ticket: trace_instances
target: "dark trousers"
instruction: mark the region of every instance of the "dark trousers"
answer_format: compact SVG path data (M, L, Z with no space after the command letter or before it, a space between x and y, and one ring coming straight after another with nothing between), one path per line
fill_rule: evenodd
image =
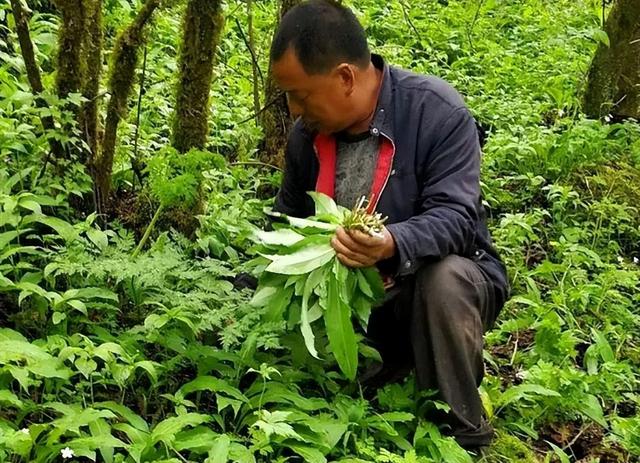
M408 363L415 368L417 385L421 389L437 390L439 399L444 401L452 408L445 418L451 432L461 446L470 448L489 444L493 435L492 427L484 420L482 405L478 390L484 374L483 353L483 334L493 323L502 305L502 301L497 301L492 284L474 261L460 256L452 255L438 262L426 264L412 277L404 280L396 292L396 296L374 311L371 316L367 335L381 354L385 369L404 369Z

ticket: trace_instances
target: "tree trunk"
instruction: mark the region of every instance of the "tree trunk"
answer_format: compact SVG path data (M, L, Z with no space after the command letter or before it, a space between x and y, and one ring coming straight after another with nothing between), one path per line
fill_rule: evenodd
M173 146L180 152L186 152L193 147L204 148L208 133L209 100L215 53L221 31L223 27L222 6L221 0L189 0L186 10L183 25L183 39L179 63L180 73L177 91L175 117L173 127Z
M103 41L102 18L102 0L85 0L86 11L85 30L83 48L83 59L85 70L83 78L82 94L87 100L84 104L79 119L79 123L84 139L90 148L91 156L89 162L85 159L85 163L90 165L93 160L99 157L100 140L99 131L99 92L102 69L102 49Z
M261 121L264 133L264 137L259 154L260 161L278 166L283 168L284 162L284 150L286 145L289 132L293 122L290 116L285 96L281 94L272 77L271 65L270 63L269 73L265 87L265 106L269 106L262 112ZM293 7L300 3L300 0L282 0L279 14L278 21ZM273 29L277 29L277 25Z
M24 60L28 79L33 93L36 97L36 105L39 107L47 107L47 103L39 96L44 90L41 78L40 69L36 61L33 43L30 36L29 23L26 12L23 7L21 0L11 0L11 5L23 59ZM52 138L48 138L49 145L55 158L62 158L64 155L64 151L60 142ZM45 115L41 117L41 123L46 132L55 130L54 118L50 115Z
M589 72L587 89L585 97L585 112L592 117L600 117L607 114L611 114L618 118L640 118L640 0L618 0L614 5L606 22L605 29L610 40L610 46L600 44L594 58Z
M150 20L154 12L160 6L161 0L148 0L141 9L132 23L121 33L116 41L112 59L111 72L108 86L111 97L108 101L102 150L99 156L92 165L92 172L94 180L98 206L100 211L104 210L107 203L110 190L112 170L117 138L117 131L120 120L126 115L128 99L134 84L135 72L139 59L139 50L144 42L144 27Z
M84 42L85 26L85 3L81 0L56 0L56 4L61 14L61 23L58 35L58 48L57 67L56 86L58 95L62 98L66 98L71 93L77 93L81 91L83 78L82 51L82 46Z

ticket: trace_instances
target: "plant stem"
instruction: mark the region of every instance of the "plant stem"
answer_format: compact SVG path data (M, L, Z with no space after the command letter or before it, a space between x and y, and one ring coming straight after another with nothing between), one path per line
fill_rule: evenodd
M156 223L160 216L160 215L164 208L164 204L161 204L156 211L141 240L137 247L133 253L132 258L136 258L148 240L151 233Z

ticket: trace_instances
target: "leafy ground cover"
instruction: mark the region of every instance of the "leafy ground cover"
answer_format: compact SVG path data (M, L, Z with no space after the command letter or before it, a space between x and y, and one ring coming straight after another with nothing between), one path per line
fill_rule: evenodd
M94 459L109 462L289 462L467 462L472 458L433 424L420 419L424 407L446 407L429 396L416 400L412 379L383 388L370 399L331 362L311 357L296 323L266 317L265 310L251 303L253 294L242 274L256 272L254 231L267 223L264 211L278 181L278 173L232 162L250 161L260 132L250 123L242 123L251 112L250 56L240 50L241 39L234 21L228 21L216 74L210 152L193 152L181 159L167 147L171 101L168 97L179 26L174 16L160 16L149 44L150 87L140 129L140 151L148 162L146 190L132 192L130 160L135 113L121 135L116 181L121 201L109 220L77 213L73 206L91 188L81 167L63 179L39 172L46 141L37 119L39 112L22 74L22 60L0 40L0 156L0 388L0 461L49 461ZM640 365L640 129L637 123L587 120L580 112L580 94L600 30L600 1L540 1L428 2L424 5L366 0L353 5L368 30L372 46L393 63L448 79L462 92L487 134L483 166L483 189L494 239L509 269L514 294L486 339L487 374L481 394L498 435L484 462L541 461L627 462L640 459L639 369ZM168 210L193 201L198 190L207 198L190 238L171 230L171 218L161 214L144 248L137 252L143 229L160 208ZM54 53L56 18L36 14L31 28L44 70ZM265 1L255 12L264 56L275 5ZM127 2L111 2L105 21L111 31L132 8ZM65 110L47 95L62 121ZM60 140L76 143L74 136L58 131Z

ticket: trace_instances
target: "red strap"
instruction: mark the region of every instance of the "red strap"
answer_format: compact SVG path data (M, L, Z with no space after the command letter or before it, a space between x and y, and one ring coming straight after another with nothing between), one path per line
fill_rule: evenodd
M316 191L333 198L335 193L335 181L337 146L335 138L329 135L319 134L315 137L314 143L319 162L319 172L316 184Z
M376 168L374 174L369 201L369 204L367 209L369 213L374 213L380 197L390 175L393 163L394 153L394 147L392 142L384 136L381 136L381 143Z

